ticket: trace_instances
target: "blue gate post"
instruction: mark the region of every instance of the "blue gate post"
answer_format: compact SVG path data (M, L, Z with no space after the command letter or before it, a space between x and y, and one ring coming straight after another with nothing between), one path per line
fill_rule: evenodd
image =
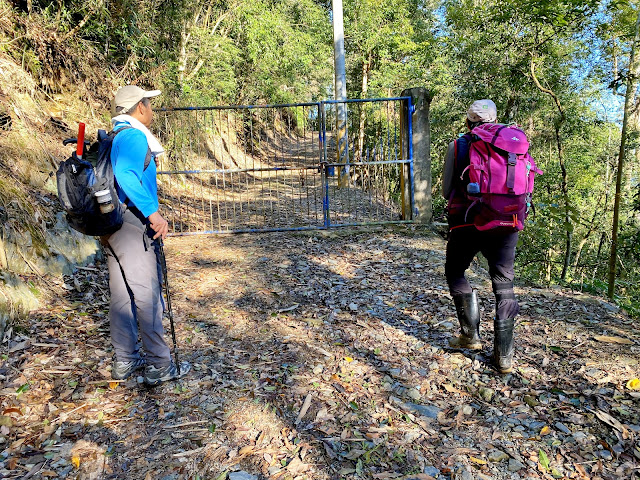
M322 166L322 179L324 195L322 205L323 203L323 226L328 229L331 225L330 216L329 206L330 208L329 185L329 169L328 165L325 161Z
M416 214L415 203L414 167L413 144L413 120L412 122L413 114L415 109L411 97L409 97L407 101L407 112L408 136L409 140L408 145L409 175L409 179L410 187L409 191L410 203L410 215L408 219L413 220Z
M329 175L333 173L329 171L329 168L334 168L328 166L327 155L326 132L326 122L325 101L320 101L320 132L322 147L323 148L320 169L321 167L321 183L323 195L322 205L323 207L323 226L326 228L330 227L329 202Z
M413 131L413 125L412 116L414 108L411 96L402 97L400 123L400 146L401 158L407 162L402 165L400 180L401 182L401 201L402 207L401 214L403 220L413 220L415 215L414 186L413 141L412 143Z

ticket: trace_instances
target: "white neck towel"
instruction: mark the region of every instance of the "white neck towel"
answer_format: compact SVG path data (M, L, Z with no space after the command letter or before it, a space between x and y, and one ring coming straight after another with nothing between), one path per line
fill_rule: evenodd
M138 120L133 117L129 115L123 114L112 118L112 122L114 125L119 122L124 122L129 123L132 127L137 129L143 132L147 138L148 144L152 154L156 157L163 153L164 153L164 149L156 137L151 133L147 127Z

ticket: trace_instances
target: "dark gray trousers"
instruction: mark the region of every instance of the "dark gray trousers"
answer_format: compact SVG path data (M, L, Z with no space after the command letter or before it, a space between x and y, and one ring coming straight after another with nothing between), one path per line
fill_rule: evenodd
M513 291L515 251L518 240L518 232L502 232L497 229L482 231L477 230L474 226L464 226L450 230L446 253L445 274L451 295L459 295L472 292L472 288L465 276L465 272L478 252L482 253L488 262L493 291L496 296L496 317L501 318L515 318L519 311L519 306Z
M140 358L140 345L138 341L140 335L147 362L157 367L163 367L171 363L170 350L165 341L162 322L163 314L163 303L161 289L161 273L159 259L159 248L156 242L149 238L145 232L146 226L128 209L124 215L124 224L119 230L106 239L111 249L106 247L109 275L110 301L109 315L111 339L118 361L128 362ZM133 301L127 289L128 284L133 296ZM120 266L124 272L126 283L124 278Z

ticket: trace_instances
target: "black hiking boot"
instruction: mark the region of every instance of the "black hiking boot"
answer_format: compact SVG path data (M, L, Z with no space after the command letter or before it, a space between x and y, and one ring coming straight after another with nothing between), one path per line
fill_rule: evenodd
M496 317L494 321L494 342L493 363L498 372L502 374L510 373L513 369L512 364L514 353L514 346L513 335L515 320L514 318L500 319Z
M476 291L474 289L471 293L453 296L457 314L461 330L461 334L457 337L449 340L450 346L454 348L461 348L475 350L480 350L482 346L479 334L480 316L478 300Z

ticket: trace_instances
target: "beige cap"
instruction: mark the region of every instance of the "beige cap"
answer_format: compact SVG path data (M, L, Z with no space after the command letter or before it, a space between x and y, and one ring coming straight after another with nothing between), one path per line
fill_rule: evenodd
M144 98L150 98L155 97L161 94L161 90L155 90L147 91L135 85L128 85L118 89L115 95L112 105L115 112L118 108L122 108L125 112L134 107L138 102Z
M489 99L480 100L474 101L468 110L467 117L471 123L482 122L492 123L496 121L497 117L497 109L495 103Z

